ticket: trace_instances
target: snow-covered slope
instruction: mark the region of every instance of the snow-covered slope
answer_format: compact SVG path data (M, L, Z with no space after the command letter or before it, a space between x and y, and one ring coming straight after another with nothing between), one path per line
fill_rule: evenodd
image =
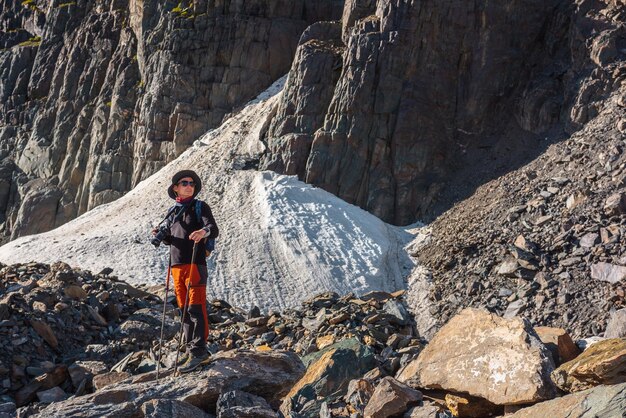
M158 223L172 203L166 192L172 175L180 169L196 169L205 185L199 196L211 205L221 231L218 247L209 264L209 297L223 298L240 306L257 305L264 309L289 307L318 292L332 290L342 294L352 291L359 294L372 290L392 291L406 287L405 279L414 267L403 247L413 238L408 230L392 226L322 190L300 182L296 178L246 169L265 149L259 136L270 119L284 80L280 80L263 94L229 119L219 128L209 132L176 160L115 202L100 206L73 221L47 233L21 238L0 247L0 262L11 263L34 261L50 263L58 260L97 272L110 266L119 277L132 283L144 282L164 283L167 266L167 247L154 248L149 242L150 228Z

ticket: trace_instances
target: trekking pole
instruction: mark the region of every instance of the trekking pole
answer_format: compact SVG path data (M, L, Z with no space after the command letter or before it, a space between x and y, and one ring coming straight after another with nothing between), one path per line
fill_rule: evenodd
M166 312L166 308L169 290L170 277L171 271L171 247L170 249L168 265L166 283L165 295L164 299L162 319L158 353L157 366L156 379L158 382L160 371L161 357L163 340L164 330L164 325Z
M189 296L191 284L192 270L195 263L196 254L197 250L197 242L194 242L190 270L188 279L187 286L186 296L181 317L181 324L179 338L179 343L177 349L177 353L175 362L175 366L174 375L176 375L178 367L178 360L180 352L180 348L182 341L184 322L188 306Z

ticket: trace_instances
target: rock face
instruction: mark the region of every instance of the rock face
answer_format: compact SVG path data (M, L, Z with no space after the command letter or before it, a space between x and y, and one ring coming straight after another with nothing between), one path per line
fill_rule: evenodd
M513 414L507 416L513 418L531 418L540 417L563 418L575 417L584 418L607 417L621 417L626 409L626 384L618 384L620 385L600 386L573 394L568 395L523 409Z
M595 386L617 384L626 382L626 338L620 338L616 339L609 339L601 341L591 346L575 359L562 365L552 373L552 379L559 388L568 392L576 392L588 389Z
M534 332L528 321L516 318L507 320L477 309L467 308L448 322L435 336L418 357L399 372L397 378L415 388L432 388L465 393L486 399L495 404L507 405L530 403L552 398L555 394L555 389L550 379L550 374L554 367L550 354Z
M318 71L335 59L338 47L336 29L328 27L302 39L275 122L268 135L269 152L261 166L298 176L368 210L388 222L402 225L426 218L437 212L452 194L444 186L449 182L465 183L472 178L495 176L494 167L485 161L499 161L495 165L513 166L539 148L538 137L556 129L577 130L597 113L597 103L615 86L610 78L597 74L601 67L594 58L599 49L607 54L602 66L617 68L624 57L614 46L623 32L616 14L610 13L604 22L592 21L591 26L606 29L594 39L588 18L591 6L539 0L510 2L505 5L482 1L417 2L380 0L352 0L345 3L341 32L344 48L339 79L327 70L323 77ZM587 49L582 39L591 37L598 42L598 46ZM321 108L325 115L322 122L318 112ZM615 1L608 8L619 9Z
M132 0L118 0L106 3L81 0L70 2L59 0L18 2L3 0L0 4L0 21L6 30L0 35L0 75L0 140L2 144L0 160L5 160L0 182L0 211L5 235L15 237L44 231L59 225L96 206L116 199L176 157L204 132L220 124L226 114L262 91L289 70L300 35L308 25L320 20L338 19L341 15L343 2L338 0L308 1L258 0L242 2L172 1L155 3Z

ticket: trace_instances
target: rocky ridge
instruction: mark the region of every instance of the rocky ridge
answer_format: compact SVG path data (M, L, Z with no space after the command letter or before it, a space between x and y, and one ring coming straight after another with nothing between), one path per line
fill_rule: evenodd
M305 301L300 309L264 313L255 308L245 311L217 299L208 305L211 328L209 340L210 361L199 370L186 375L172 376L172 366L176 353L177 316L173 305L167 303L163 365L159 381L155 373L164 287L141 288L130 287L105 271L95 274L60 263L52 265L34 264L3 266L0 270L0 333L4 335L0 361L0 417L109 416L184 417L279 417L482 417L516 413L512 416L544 416L545 411L557 411L553 416L564 417L585 405L585 411L623 411L626 406L625 338L600 339L580 354L564 357L574 344L565 330L533 328L525 318L501 318L480 309L465 309L441 328L429 343L418 335L402 291L396 293L374 292L360 297L323 293Z

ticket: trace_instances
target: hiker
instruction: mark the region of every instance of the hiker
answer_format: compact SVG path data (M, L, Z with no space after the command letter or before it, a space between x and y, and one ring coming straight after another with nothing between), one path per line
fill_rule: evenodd
M176 201L175 207L171 208L166 217L164 227L153 229L153 244L158 245L160 240L170 247L170 264L177 304L182 314L187 299L187 309L183 326L186 349L183 359L184 363L179 370L183 373L196 369L208 356L206 346L209 330L206 305L206 289L208 274L206 261L205 240L214 240L220 234L208 203L194 199L201 190L202 185L199 177L193 170L183 170L175 174L167 191L169 196ZM192 258L195 242L197 246L195 259ZM189 284L189 295L187 295L187 284ZM187 282L191 276L191 283Z

